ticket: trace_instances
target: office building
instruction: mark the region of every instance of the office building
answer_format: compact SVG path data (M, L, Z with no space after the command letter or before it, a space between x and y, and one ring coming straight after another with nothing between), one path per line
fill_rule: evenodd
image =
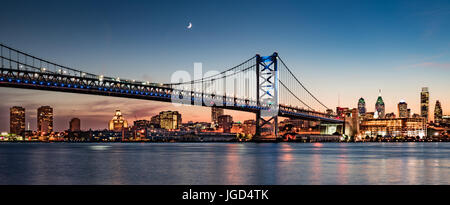
M211 123L213 127L217 126L218 124L218 117L222 115L224 115L224 110L222 108L212 107L211 108Z
M160 123L160 127L164 129L170 130L177 129L181 127L182 120L181 115L178 111L161 111L159 115Z
M42 137L50 134L53 132L53 108L49 106L41 106L37 111L37 123L38 131Z
M381 89L379 92L379 95L376 102L375 107L375 111L374 118L381 118L379 119L385 118L385 105L381 95Z
M359 115L364 115L366 112L366 107L365 100L361 97L358 101L358 107Z
M420 101L421 111L420 115L428 122L429 118L428 119L429 109L429 92L428 87L423 87L420 96Z
M128 128L128 124L127 119L126 121L122 115L120 110L116 110L115 113L115 114L111 120L109 122L109 130L111 131L120 132L124 130L122 129Z
M441 104L439 101L440 100L437 100L435 105L434 118L434 122L440 124L438 123L442 123L442 118L443 114Z
M69 126L70 128L68 129L72 132L76 132L81 131L81 123L79 118L72 118L70 121Z
M218 124L220 128L222 128L224 133L230 133L230 131L232 127L233 123L233 119L232 116L228 115L220 115L218 118Z
M407 118L409 117L408 112L407 103L402 98L398 104L398 114L399 118Z
M13 106L15 107L10 108L10 133L13 134L24 136L25 132L25 108L17 106Z

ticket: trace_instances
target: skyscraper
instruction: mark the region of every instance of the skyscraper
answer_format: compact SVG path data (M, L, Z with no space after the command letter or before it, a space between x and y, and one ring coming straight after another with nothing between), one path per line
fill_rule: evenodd
M428 87L423 87L420 95L421 103L420 102L421 108L421 115L424 119L425 117L426 122L428 122L429 104L429 94Z
M365 100L361 97L358 101L358 107L359 115L364 115L366 113Z
M407 103L402 98L398 104L398 111L399 115L398 113L399 118L408 118L409 116L408 117L408 112Z
M69 124L70 130L70 131L75 132L80 131L81 129L81 123L79 118L72 118Z
M375 105L376 116L377 114L378 118L384 118L385 116L385 105L383 100L381 96L381 91L380 89L378 98Z
M435 105L434 118L434 122L437 123L442 123L442 108L440 103L439 100L437 100Z
M212 126L217 126L218 124L218 117L224 114L224 110L222 108L212 107L211 108L211 122Z
M42 135L47 135L53 132L53 108L52 108L49 106L42 106L38 108L37 113L37 118L38 132Z
M230 133L233 124L233 120L232 116L228 115L221 115L218 117L218 121L219 127L223 128L223 132L226 133Z
M163 111L159 113L160 119L160 126L161 128L170 130L171 129L178 129L180 126L182 122L181 114L176 111Z
M10 133L23 136L25 132L25 108L16 106L15 106L11 108L10 109Z
M127 119L126 121L122 115L120 110L116 110L115 113L115 114L112 119L109 123L109 130L118 132L123 130L124 128L128 128L128 124Z

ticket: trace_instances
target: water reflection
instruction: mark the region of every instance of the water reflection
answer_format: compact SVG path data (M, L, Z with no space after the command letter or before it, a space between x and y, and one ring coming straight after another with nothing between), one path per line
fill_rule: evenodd
M362 144L342 143L275 143L271 144L235 143L183 143L125 144L119 143L103 144L64 144L60 143L48 144L39 143L11 144L0 144L0 184L450 184L450 143L366 143Z

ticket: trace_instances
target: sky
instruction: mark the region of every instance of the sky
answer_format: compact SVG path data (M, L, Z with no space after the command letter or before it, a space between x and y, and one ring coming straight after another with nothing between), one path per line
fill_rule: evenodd
M373 111L380 88L388 112L397 112L397 103L403 98L414 113L418 113L421 87L430 87L430 112L434 110L435 101L440 100L445 114L450 114L450 80L450 1L348 1L344 0L336 1L194 1L71 1L3 1L0 10L0 43L54 62L94 73L108 76L157 82L169 82L172 73L179 70L193 71L193 62L202 62L205 70L222 70L235 65L257 54L268 55L276 51L311 92L331 109L340 106L354 108L360 96L365 98L368 111ZM128 120L146 119L163 110L179 110L183 115L183 121L210 121L210 108L190 107L176 107L168 103L75 94L5 88L0 88L0 131L9 131L9 107L16 105L25 107L27 122L33 130L36 126L36 109L42 105L51 105L55 111L55 126L57 131L67 129L70 118L77 117L81 119L83 129L105 129L115 110L120 109ZM252 118L253 115L240 112L225 111L238 121ZM191 29L186 28L190 21L193 25Z

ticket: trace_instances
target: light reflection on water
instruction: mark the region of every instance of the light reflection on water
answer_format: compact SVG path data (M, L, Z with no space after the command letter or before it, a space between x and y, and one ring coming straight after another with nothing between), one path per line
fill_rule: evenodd
M1 143L0 148L0 184L450 184L450 143L304 143L175 143L98 143L54 143L50 144L40 143Z

